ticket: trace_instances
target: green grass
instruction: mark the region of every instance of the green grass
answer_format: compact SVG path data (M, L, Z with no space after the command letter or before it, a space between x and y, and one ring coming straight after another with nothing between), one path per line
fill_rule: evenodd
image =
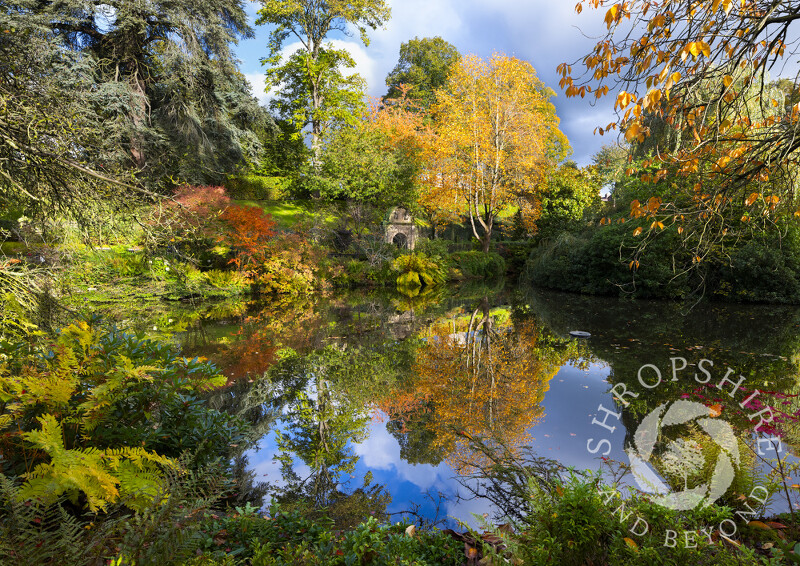
M0 255L10 256L14 256L22 254L26 252L28 248L25 243L19 242L4 242L0 244Z
M296 201L292 202L280 201L234 200L233 203L244 206L254 206L259 207L265 212L271 215L276 222L279 229L292 229L302 220L311 219L315 217L320 217L325 213L317 211L313 211L314 203L311 201ZM336 216L328 214L323 219L326 223L331 224L335 223L338 219Z

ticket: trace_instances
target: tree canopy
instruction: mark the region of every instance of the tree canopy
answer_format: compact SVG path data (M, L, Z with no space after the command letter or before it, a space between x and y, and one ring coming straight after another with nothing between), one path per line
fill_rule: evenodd
M160 180L171 175L176 180L194 182L218 182L234 166L257 159L259 141L252 132L253 126L268 119L250 93L246 80L237 70L231 47L238 39L252 35L241 0L215 0L199 3L186 1L137 3L99 0L87 2L70 1L57 3L15 2L18 13L27 17L42 17L63 47L80 54L91 68L96 98L93 109L104 122L103 136L127 152L126 166L135 168L140 180Z
M445 88L436 91L437 102L432 111L434 118L434 135L429 146L430 156L429 165L422 175L423 200L434 194L437 201L448 200L451 206L460 207L469 219L474 236L482 242L484 251L488 251L495 220L500 212L511 205L520 206L529 217L535 217L535 192L549 168L562 159L568 150L567 140L558 128L558 119L549 98L555 94L540 81L530 63L495 53L487 62L475 56L466 56L455 66Z
M351 109L363 95L363 81L356 76L344 77L339 69L344 66L352 68L355 64L348 52L325 43L332 31L348 35L351 26L357 29L364 44L369 45L367 28L375 29L390 17L390 10L383 0L361 0L351 1L335 0L324 2L313 0L261 0L262 5L257 23L275 26L270 33L269 54L263 61L267 68L267 81L270 86L280 87L280 93L274 105L284 117L291 120L298 131L310 125L312 140L312 148L315 165L320 165L323 132L334 119L352 119ZM301 47L282 61L281 51L290 37L300 41Z
M580 62L560 64L561 85L569 96L600 98L614 92L618 119L597 129L602 134L610 130L622 131L627 141L646 145L650 158L642 162L643 180L659 181L674 173L685 177L684 190L643 203L638 200L631 202L631 216L651 218L656 229L676 222L685 239L690 237L696 263L702 261L713 248L756 218L768 222L781 212L800 215L795 194L798 161L800 106L785 103L795 94L770 85L770 72L784 73L787 63L796 58L798 47L792 40L792 24L800 18L796 3L782 0L706 0L680 3L637 0L616 3L603 0L582 0L575 8L580 12L584 6L605 10L606 33ZM654 135L661 143L647 142Z
M385 79L388 90L385 99L398 99L405 96L422 108L429 108L435 101L434 91L445 85L452 68L459 60L460 55L455 46L438 36L433 38L415 38L401 44L398 63ZM405 94L400 85L409 85L413 87Z

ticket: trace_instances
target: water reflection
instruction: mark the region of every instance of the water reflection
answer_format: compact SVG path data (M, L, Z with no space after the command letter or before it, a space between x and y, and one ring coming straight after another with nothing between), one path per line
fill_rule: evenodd
M463 473L485 464L485 455L475 452L472 438L481 437L488 443L502 445L513 451L530 441L529 431L543 416L542 401L552 378L564 362L576 354L576 343L571 341L556 342L542 333L533 319L513 319L509 308L491 309L488 297L484 297L472 308L457 309L446 318L437 319L422 332L423 339L416 351L413 367L408 379L397 384L397 389L378 404L392 419L392 429L403 434L407 454L411 439L424 441L425 451L444 457L453 468Z
M235 309L185 320L184 347L187 353L210 356L232 380L228 388L216 393L216 402L249 420L255 450L248 451L252 469L268 474L272 496L288 505L339 506L342 522L367 513L396 513L426 502L425 490L445 493L442 512L465 518L481 505L457 500L456 472L474 473L491 464L491 458L472 441L479 438L501 453L539 456L581 469L598 469L602 456L627 463L635 432L644 418L660 406L684 399L706 405L712 417L730 423L741 444L741 474L722 501L732 505L756 476L768 474L779 458L790 468L773 472L799 484L791 457L800 447L799 412L800 310L786 306L698 305L691 310L672 303L596 298L531 290L473 288L408 297L390 293L336 295L291 303ZM691 476L668 468L677 451L654 451L653 462L670 488L699 484L710 471L698 465ZM710 461L716 454L697 437L698 430L687 426L669 431L670 440L683 440L684 456L705 451ZM637 373L645 363L660 369L663 379L656 388L643 387ZM600 406L620 415L613 433L592 423L605 415ZM774 418L756 433L751 415L770 406ZM729 368L745 379L731 397L732 384L716 387ZM713 361L709 383L694 380L702 359ZM611 389L621 385L638 394L623 405ZM569 338L569 330L587 330L592 336L583 342ZM670 376L675 359L686 360L677 380ZM433 515L436 505L429 501L416 510ZM609 443L591 452L603 438ZM761 394L743 404L757 389Z

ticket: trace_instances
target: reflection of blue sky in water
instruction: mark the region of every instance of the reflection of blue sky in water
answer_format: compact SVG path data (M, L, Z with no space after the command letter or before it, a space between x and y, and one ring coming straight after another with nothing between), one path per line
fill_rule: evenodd
M612 443L611 458L622 461L625 457L623 446L625 431L620 422L613 434L591 423L600 403L609 408L615 407L606 382L608 367L603 364L593 364L585 371L568 365L561 368L552 380L543 402L546 417L528 431L533 438L531 444L538 455L559 460L562 464L580 469L597 469L600 465L599 457L588 453L586 443L588 438L608 438ZM462 520L473 526L478 525L472 514L493 513L487 501L472 499L458 499L455 494L467 495L450 466L444 462L435 466L428 464L410 464L402 459L399 441L387 430L385 421L375 420L369 424L369 435L365 441L352 447L359 457L354 476L346 487L352 489L359 487L366 472L371 471L375 482L384 485L393 498L387 510L396 514L411 509L414 503L419 505L419 514L432 519L436 513L435 499L440 491L444 496L439 509L439 518L448 518L448 526L454 526L454 519ZM256 480L281 485L280 463L272 461L277 449L274 432L259 441L258 449L249 451L250 468L256 472ZM295 471L302 477L306 477L311 470L296 458ZM396 521L403 515L393 515L391 520Z
M569 365L563 366L553 378L543 400L544 418L530 429L531 446L537 455L557 460L564 465L581 470L598 470L601 466L600 456L605 446L595 455L587 450L587 440L594 439L592 446L602 438L611 441L610 459L627 463L628 458L624 451L625 427L616 419L610 416L607 424L618 427L612 433L598 425L591 425L594 417L601 421L604 415L597 410L600 404L611 410L616 409L607 381L609 367L603 363L593 363L585 370ZM354 476L346 487L347 491L360 487L365 473L371 470L375 482L385 486L392 498L387 512L400 513L418 505L418 513L432 519L437 511L434 501L440 492L444 495L439 508L439 518L447 518L447 527L455 527L455 519L462 520L474 527L479 526L472 514L492 513L493 509L483 499L459 500L455 494L468 495L456 478L453 469L444 462L435 466L428 464L410 464L402 459L399 441L386 429L386 422L378 419L369 424L369 434L366 440L352 447L359 458ZM250 467L256 471L258 480L281 484L280 465L271 458L278 451L273 432L259 442L259 451L249 451ZM308 466L295 460L295 471L303 478L310 473ZM402 515L391 515L392 522L399 521ZM785 503L776 500L777 508L785 508ZM624 484L633 485L632 478L627 477Z

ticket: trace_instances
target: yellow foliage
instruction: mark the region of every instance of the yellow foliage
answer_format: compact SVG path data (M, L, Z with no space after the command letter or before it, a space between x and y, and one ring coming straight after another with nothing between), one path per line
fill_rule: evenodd
M446 87L437 92L437 104L432 110L434 124L426 142L420 177L420 201L425 206L469 217L476 237L482 239L491 233L494 221L499 212L512 205L520 206L527 201L531 206L525 207L528 225L534 222L537 213L535 194L549 168L564 156L568 146L566 138L558 129L558 119L549 100L553 93L539 80L531 64L516 58L495 54L487 62L475 56L465 56L453 71Z

